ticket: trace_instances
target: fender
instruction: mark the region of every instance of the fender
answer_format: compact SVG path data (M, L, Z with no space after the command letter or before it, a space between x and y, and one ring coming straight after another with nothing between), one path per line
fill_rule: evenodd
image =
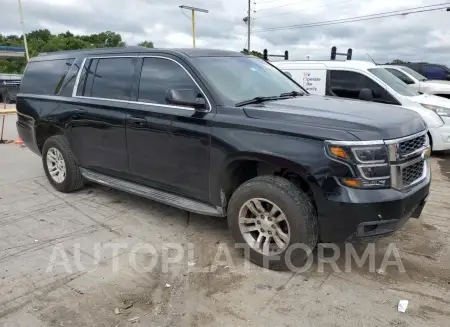
M231 182L230 175L235 173L235 169L245 162L253 162L257 163L257 168L270 174L277 172L283 173L287 172L297 174L303 182L307 183L308 187L312 190L314 197L321 196L322 192L320 190L319 184L317 176L313 175L308 167L309 163L305 160L304 164L292 159L265 153L241 151L231 154L225 158L219 167L217 167L216 174L211 176L211 201L215 204L225 208L231 196Z

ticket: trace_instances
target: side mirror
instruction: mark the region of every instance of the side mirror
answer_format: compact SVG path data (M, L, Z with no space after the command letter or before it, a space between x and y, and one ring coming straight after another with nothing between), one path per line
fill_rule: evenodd
M169 104L185 106L189 106L201 111L206 109L206 101L203 96L196 91L192 89L169 89L166 94L166 100Z
M446 76L446 80L449 80L450 82L450 74Z
M367 88L364 88L360 90L359 97L360 100L369 101L373 101L374 95L373 97L373 92L372 90Z
M292 74L290 72L284 71L283 72L284 74L289 77L292 78Z

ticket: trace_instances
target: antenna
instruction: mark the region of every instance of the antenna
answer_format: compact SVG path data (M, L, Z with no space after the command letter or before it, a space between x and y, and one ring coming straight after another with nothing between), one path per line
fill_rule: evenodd
M371 60L376 66L377 64L373 58L367 53L366 54Z

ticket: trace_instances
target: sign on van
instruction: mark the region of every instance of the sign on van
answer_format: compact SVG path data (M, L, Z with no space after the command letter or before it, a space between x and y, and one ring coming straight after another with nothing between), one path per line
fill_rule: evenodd
M301 71L302 76L298 76L296 80L311 94L325 95L326 74L326 70L312 70L310 71Z

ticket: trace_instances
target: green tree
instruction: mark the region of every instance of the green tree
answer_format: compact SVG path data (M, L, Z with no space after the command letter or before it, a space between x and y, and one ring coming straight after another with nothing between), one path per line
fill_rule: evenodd
M85 35L75 35L69 31L58 34L53 34L47 29L38 29L27 34L28 46L30 57L37 56L39 53L66 50L71 50L91 48L118 47L123 47L126 45L120 34L111 31L107 31L95 34ZM22 73L26 65L26 61L24 57L22 58L0 58L0 73ZM14 46L23 47L23 40L22 36L12 35L4 35L0 34L0 45L7 46ZM147 47L153 47L153 42L149 41L143 41L140 45Z
M149 41L143 41L139 43L138 46L140 46L148 48L154 48L153 42Z

